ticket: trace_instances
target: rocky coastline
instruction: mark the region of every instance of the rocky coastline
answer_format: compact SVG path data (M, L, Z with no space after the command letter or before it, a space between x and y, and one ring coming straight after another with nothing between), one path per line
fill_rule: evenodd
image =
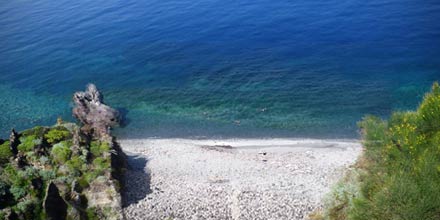
M85 91L75 93L73 97L73 114L80 124L69 123L59 119L54 126L34 128L20 132L12 130L9 140L0 139L0 219L14 220L19 219L70 219L81 220L104 219L116 220L123 219L276 219L289 219L302 220L307 218L311 211L322 207L322 199L332 186L356 160L362 150L360 143L355 140L271 139L138 139L117 141L111 133L111 128L118 125L121 119L120 112L103 103L103 96L94 84L90 84Z
M79 120L80 125L64 122L60 118L54 126L46 127L40 126L20 132L12 130L9 140L0 139L0 219L12 220L17 219L81 219L123 219L122 213L121 184L125 167L125 156L117 142L110 132L111 128L119 123L119 113L103 103L103 97L94 84L89 84L85 92L76 92L73 97L74 104L73 115Z

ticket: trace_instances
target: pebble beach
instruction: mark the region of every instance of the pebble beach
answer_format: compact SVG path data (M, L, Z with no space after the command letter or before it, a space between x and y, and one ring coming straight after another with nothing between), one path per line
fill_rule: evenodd
M128 157L129 168L127 172L123 197L124 203L124 214L126 219L273 219L306 219L313 210L321 207L323 198L330 190L332 186L356 160L362 150L360 143L355 140L273 139L238 139L216 140L174 139L136 139L134 140L121 140L120 144Z

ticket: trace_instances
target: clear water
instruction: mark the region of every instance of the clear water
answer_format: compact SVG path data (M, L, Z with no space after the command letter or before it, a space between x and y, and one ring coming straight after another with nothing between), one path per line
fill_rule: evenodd
M7 1L0 1L0 134L5 137L11 127L21 129L39 124L52 125L58 116L71 120L71 96L74 91L82 90L88 82L96 83L106 96L107 103L120 109L126 114L127 124L115 132L121 137L155 136L166 137L199 136L263 136L343 138L357 137L356 123L367 113L387 117L392 110L414 109L433 81L440 79L440 2L436 0L415 1L411 0L307 0L106 0L21 0Z

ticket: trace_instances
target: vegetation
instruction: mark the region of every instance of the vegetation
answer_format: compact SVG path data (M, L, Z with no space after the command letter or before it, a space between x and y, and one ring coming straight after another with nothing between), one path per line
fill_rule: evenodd
M68 212L67 219L96 219L103 214L95 207L89 207L86 192L93 181L98 178L108 178L112 172L110 152L111 148L109 143L95 140L91 141L86 138L76 137L80 146L74 146L73 128L79 130L75 125L59 123L56 127L38 127L19 133L18 155L14 155L10 148L10 141L2 141L0 145L0 219L6 219L10 213L14 213L18 219L47 219L47 214L43 204L48 194L48 186L53 182L59 190L59 194L66 203ZM76 192L82 200L73 201L73 196Z
M53 129L52 129L46 134L44 136L47 140L48 143L51 144L57 143L64 140L69 139L67 138L71 137L71 133L64 127L59 126Z
M32 151L34 147L40 144L41 144L41 139L38 139L36 135L31 135L27 136L24 136L20 138L20 140L21 144L18 146L18 150L22 152L27 152Z
M105 152L109 152L110 151L110 147L108 143L104 142L96 141L92 141L90 145L90 151L94 157L97 157L101 155Z
M53 145L51 152L52 157L54 161L60 164L62 164L66 163L68 159L70 159L71 154L72 152L70 148L71 144L68 143L70 142L64 141L61 142Z
M330 195L324 211L319 214L315 214L311 217L318 219L342 220L346 219L363 220L385 220L392 219L413 220L417 219L430 220L440 220L440 85L435 82L430 93L426 94L423 101L415 112L398 112L393 114L389 120L383 120L373 116L367 116L359 124L363 135L364 155L358 161L355 167L334 189Z
M9 141L7 141L2 144L0 144L0 165L3 165L8 163L10 158L14 155L10 149L9 144L10 146Z

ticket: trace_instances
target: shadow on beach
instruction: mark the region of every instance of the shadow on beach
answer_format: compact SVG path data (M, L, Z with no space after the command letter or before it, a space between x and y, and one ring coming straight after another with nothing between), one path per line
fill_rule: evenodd
M140 155L131 153L127 153L128 168L125 174L124 183L124 189L122 194L123 198L122 197L123 207L126 207L139 201L144 199L148 194L152 193L150 186L151 178L150 171L146 167L148 162L147 158Z

